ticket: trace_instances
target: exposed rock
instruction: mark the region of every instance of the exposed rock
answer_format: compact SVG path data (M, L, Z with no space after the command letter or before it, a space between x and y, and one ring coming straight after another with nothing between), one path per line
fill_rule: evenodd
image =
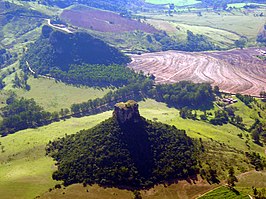
M131 121L132 122L137 122L141 119L138 108L138 104L134 100L130 100L126 102L122 102L115 104L114 108L113 117L117 119L118 122L123 123Z

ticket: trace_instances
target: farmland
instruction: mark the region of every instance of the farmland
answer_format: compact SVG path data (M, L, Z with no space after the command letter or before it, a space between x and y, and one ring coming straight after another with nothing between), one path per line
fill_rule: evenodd
M214 52L189 53L176 51L161 52L155 53L150 53L139 55L132 55L132 61L129 65L129 67L137 71L141 70L147 74L154 74L156 78L157 83L171 83L186 80L190 80L194 82L209 82L213 85L218 85L221 90L231 93L241 93L258 96L260 92L266 88L266 62L259 59L256 56L260 55L260 50L261 49L251 48L250 49ZM265 48L261 50L265 50Z
M81 7L75 8L76 7L73 8L68 10L64 10L62 14L61 13L61 18L66 21L75 26L91 29L96 31L105 32L128 32L138 30L140 30L144 32L151 33L157 32L157 30L153 27L147 24L121 16L115 13L107 11L98 10L90 8L85 7Z
M45 110L52 111L60 111L61 108L69 108L74 103L79 103L88 101L90 99L94 99L98 97L104 97L102 96L112 89L95 88L80 86L81 87L76 87L59 82L54 82L56 81L43 78L36 79L32 77L27 81L31 87L31 91L26 91L22 89L16 91L19 97L24 97L28 99L33 98L35 99L37 103L41 105Z
M167 4L171 3L176 5L177 6L183 6L195 4L200 2L199 1L193 0L162 0L164 1L160 0L146 0L145 2L153 4Z
M182 36L184 33L184 28L198 34L202 34L206 36L212 40L220 43L224 40L219 37L225 37L225 41L226 43L231 40L236 40L238 37L243 36L247 38L249 45L254 46L256 38L258 34L262 29L265 22L265 16L259 17L255 16L259 14L265 12L265 9L247 11L243 11L235 10L231 12L222 12L224 11L215 12L208 10L201 9L193 11L183 10L178 11L171 16L165 14L157 13L141 13L137 15L146 17L148 23L152 24L156 28L160 29L161 23L168 24L167 27L172 26L171 30L174 30L174 35L178 36ZM168 32L168 28L161 28L163 30ZM228 48L231 46L226 44ZM199 17L199 11L201 15Z

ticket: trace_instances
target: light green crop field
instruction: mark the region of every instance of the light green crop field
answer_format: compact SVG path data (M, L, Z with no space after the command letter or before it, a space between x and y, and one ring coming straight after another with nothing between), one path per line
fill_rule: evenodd
M237 194L228 188L223 186L219 188L212 191L201 197L199 198L202 199L228 199L226 198L235 199L249 199L249 196L240 192L240 194Z
M66 134L72 134L84 129L88 129L92 127L111 116L113 112L109 111L101 114L79 118L72 118L35 129L27 129L4 137L0 137L1 146L0 147L0 191L1 199L16 198L32 198L45 192L59 182L53 181L51 178L52 173L56 168L52 159L45 156L45 147L48 142L57 138L62 137ZM186 129L188 135L195 138L201 137L205 140L213 139L244 151L248 150L245 144L245 139L241 139L236 135L242 131L231 125L215 126L200 121L186 120L180 118L179 111L173 108L169 108L163 103L159 103L149 99L144 102L139 102L140 114L148 119L159 121L173 125L180 129ZM250 143L251 149L264 154L263 148ZM199 193L208 191L211 188L204 185L199 191ZM175 191L171 189L169 198L174 198Z
M252 195L253 193L252 187L256 187L259 190L266 187L266 172L264 171L257 171L253 170L255 171L251 171L244 173L243 173L238 176L237 177L238 181L236 184L236 190L240 192L240 195L237 195L229 189L225 187L221 187L212 191L209 192L202 197L200 197L200 199L217 198L217 199L222 198L233 198L237 199L248 198L250 198L246 196L249 194Z
M230 124L221 126L215 126L205 122L201 121L196 121L188 119L182 119L179 115L179 111L173 108L167 108L164 103L159 103L153 100L148 100L145 102L139 102L140 110L140 114L145 117L152 120L157 120L171 125L175 125L177 128L186 130L188 136L195 138L211 139L216 140L241 150L247 151L248 149L245 143L245 139L241 139L236 135L244 132L243 131ZM264 155L264 149L255 144L250 143L252 149Z
M198 16L197 13L189 13L175 14L172 16L168 16L157 13L153 14L148 13L144 13L140 14L147 17L147 19L153 19L177 23L178 26L182 24L187 25L188 30L190 25L191 30L195 33L201 33L204 31L208 30L207 27L212 28L209 37L213 37L213 39L219 41L219 38L215 37L221 37L221 30L226 31L222 33L229 32L223 36L226 37L230 40L232 34L240 36L246 36L249 40L252 45L255 41L258 34L261 30L265 24L266 16L260 17L255 17L252 13L245 15L242 13L238 12L234 14L230 13L221 12L221 13L208 12L202 11L202 16ZM217 36L213 30L218 29ZM235 35L232 39L236 38Z
M177 6L183 6L195 4L200 2L199 1L193 0L145 0L145 2L153 4L170 4L168 3L175 4Z
M62 137L66 134L71 134L81 130L90 128L94 126L105 119L109 118L111 116L111 112L106 112L101 114L82 118L74 118L64 121L57 122L47 126L41 127L37 129L29 129L4 137L0 138L1 145L3 148L4 152L0 152L0 191L1 199L14 198L32 198L46 191L57 183L59 183L51 179L52 172L56 169L53 160L49 157L45 157L45 147L48 142L57 138Z
M240 36L234 33L228 31L206 26L191 25L175 22L171 22L164 20L160 20L148 19L147 22L152 25L158 29L165 31L169 34L175 36L181 40L186 40L188 30L193 32L194 33L201 34L207 37L209 40L218 45L222 48L226 48L231 46L235 43L233 42L241 37Z
M57 83L53 80L42 78L36 79L30 76L28 83L31 87L30 91L22 90L23 89L16 90L17 95L20 97L30 98L34 98L38 104L40 104L45 110L50 111L58 111L62 108L69 108L74 103L79 103L88 101L90 99L94 99L98 97L102 97L112 89L99 89L87 87L76 87L71 85L67 85L61 82L57 82Z

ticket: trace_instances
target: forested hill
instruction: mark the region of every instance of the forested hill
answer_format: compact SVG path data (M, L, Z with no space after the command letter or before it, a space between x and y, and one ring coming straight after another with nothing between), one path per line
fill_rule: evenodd
M63 180L65 185L69 185L75 183L96 183L105 186L112 186L133 189L138 189L151 186L157 183L181 178L183 179L195 174L197 161L194 156L195 148L191 138L186 135L185 131L176 129L175 127L160 123L149 121L139 115L138 106L135 101L127 101L129 102L116 104L114 113L112 118L108 119L97 126L89 130L84 130L74 135L69 135L64 138L48 143L47 152L58 162L58 170L53 174L53 178L57 180Z
M115 48L108 45L104 42L100 40L95 38L88 34L83 32L79 32L71 34L67 34L60 31L54 30L48 26L44 26L42 30L42 34L36 42L30 46L27 52L23 57L21 61L21 65L26 71L28 67L26 63L28 62L30 66L33 70L39 74L47 74L53 69L59 69L63 71L68 71L70 66L74 64L80 65L83 64L96 64L105 65L118 64L122 65L128 63L130 60L130 58L126 56Z
M72 5L76 3L82 4L93 7L102 9L120 12L126 11L128 8L136 6L143 4L143 1L141 0L42 0L41 2L46 5L57 6L63 8ZM22 0L25 1L31 1L29 0ZM33 1L38 1L36 0L30 0Z

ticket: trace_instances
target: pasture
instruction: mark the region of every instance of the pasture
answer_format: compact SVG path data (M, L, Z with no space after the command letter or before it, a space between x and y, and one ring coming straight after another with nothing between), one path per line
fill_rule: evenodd
M102 97L112 89L106 88L107 89L101 88L95 88L87 87L83 86L77 87L70 85L65 84L61 82L55 82L55 80L46 79L44 78L40 78L36 79L30 76L28 83L32 88L28 91L21 89L16 89L16 92L19 97L24 97L28 99L34 98L37 103L42 106L45 110L50 111L59 111L63 108L69 108L74 103L80 103L88 101L90 99L94 99L98 97Z
M210 41L219 46L226 49L226 48L234 46L233 45L235 40L239 39L240 37L238 34L224 30L206 26L192 25L177 22L155 19L146 19L147 22L155 27L160 30L165 31L170 35L178 38L178 40L185 41L186 41L187 37L187 32L188 30L193 32L194 33L200 34L206 36Z
M192 5L198 3L199 3L199 1L193 0L145 0L145 2L153 4L173 4L177 6L183 6Z
M260 14L264 10L256 10L251 12L247 14L243 14L243 12L230 13L226 12L216 12L204 10L200 10L202 16L198 15L199 11L195 12L178 12L173 14L173 16L169 16L158 13L142 13L139 15L144 16L148 19L158 20L164 23L169 23L167 22L173 23L179 25L183 25L191 26L195 28L190 30L194 32L200 34L205 31L206 36L206 28L212 28L208 36L219 42L221 40L219 39L220 35L219 33L221 30L227 32L224 36L233 34L235 35L232 39L236 38L238 36L243 36L247 37L250 45L254 45L257 36L263 27L265 23L266 16L258 17L254 16L254 14ZM156 29L159 25L153 24ZM216 29L218 34L214 34ZM178 36L178 31L176 33Z

